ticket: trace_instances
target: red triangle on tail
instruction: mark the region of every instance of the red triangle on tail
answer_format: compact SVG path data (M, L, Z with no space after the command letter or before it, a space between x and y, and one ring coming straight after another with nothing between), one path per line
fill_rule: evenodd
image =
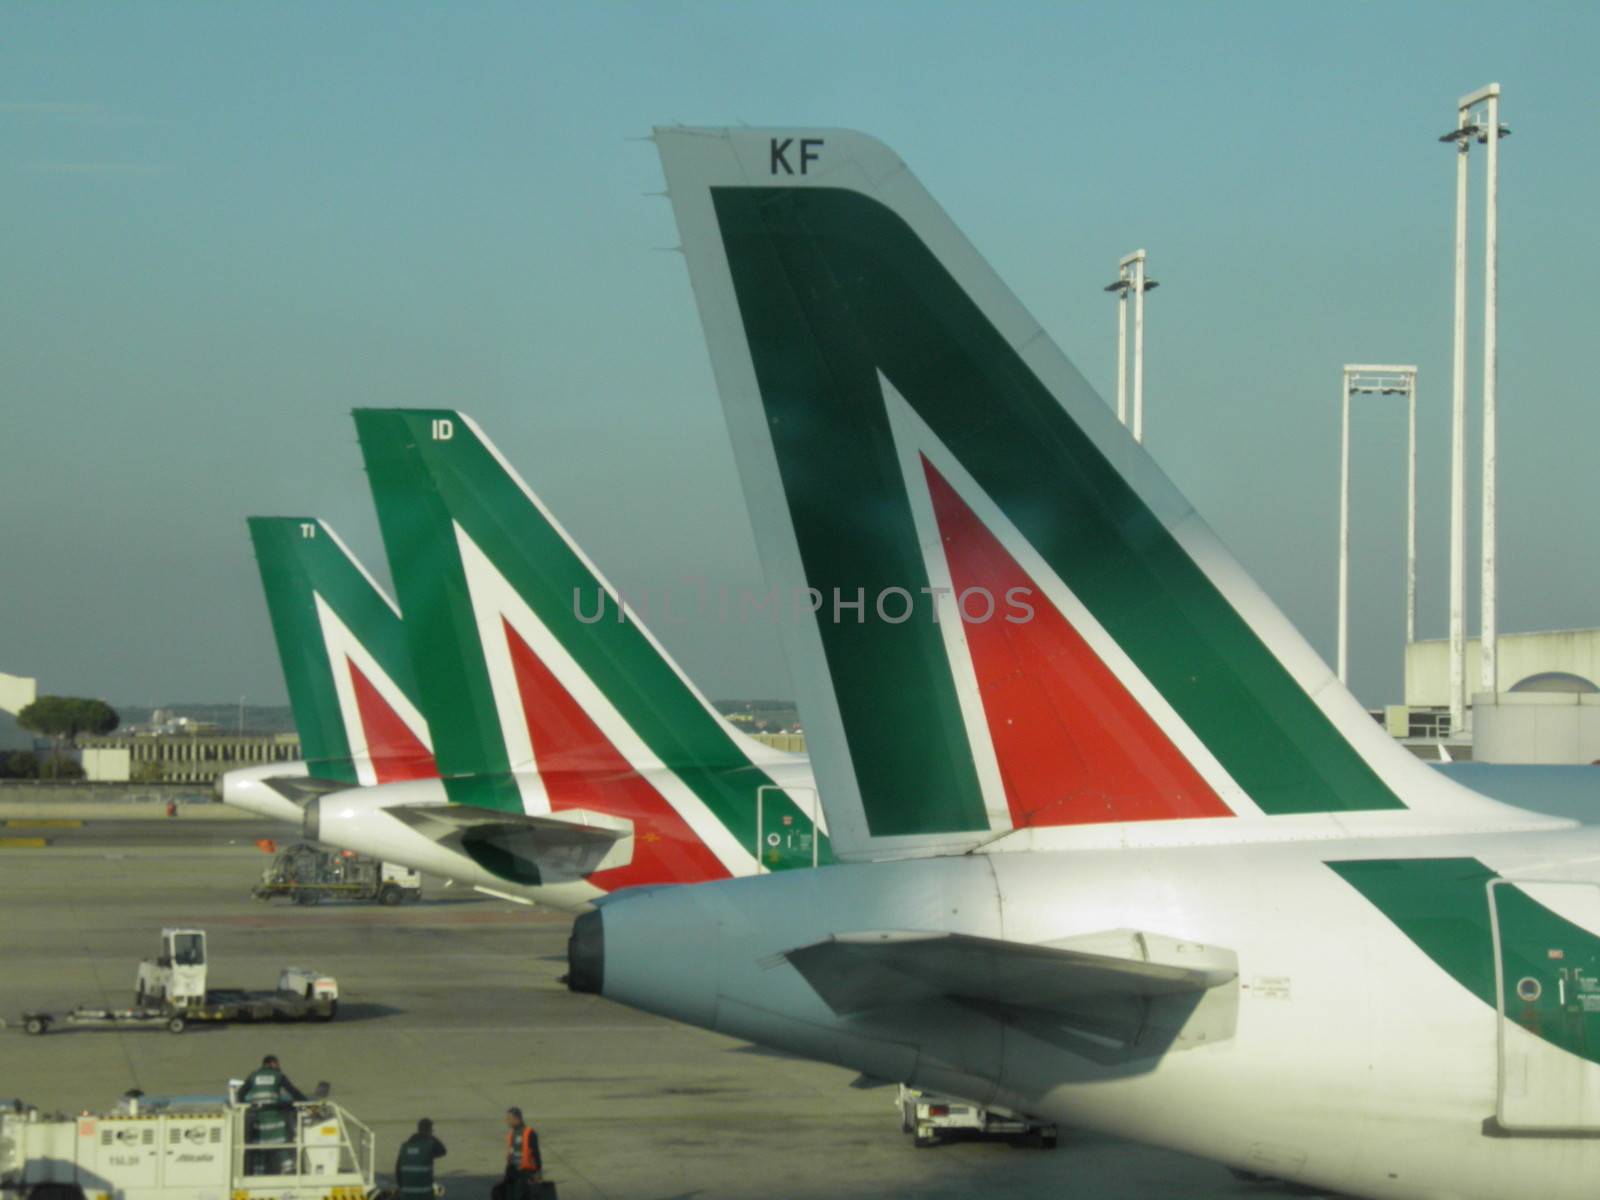
M632 820L635 834L632 863L593 874L588 881L608 891L643 884L698 882L729 877L729 871L661 793L636 771L509 622L502 620L537 767L554 811L581 809Z
M356 702L368 750L378 784L436 777L438 773L433 755L348 655L346 659L352 682Z
M964 623L964 630L1013 825L1021 827L1227 816L1234 815L1110 669L925 456L922 461L954 590L983 589L992 599L994 614L987 620ZM981 615L990 601L975 593L966 605L973 618Z

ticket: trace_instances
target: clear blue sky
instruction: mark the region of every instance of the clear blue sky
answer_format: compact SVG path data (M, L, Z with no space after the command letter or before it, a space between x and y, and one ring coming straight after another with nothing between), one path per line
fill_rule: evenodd
M247 513L322 514L377 568L383 559L347 412L354 405L455 405L475 415L616 581L656 588L690 570L721 584L759 586L759 570L681 257L647 133L661 122L854 125L892 144L1103 393L1113 385L1114 303L1100 291L1124 251L1146 245L1162 287L1149 302L1149 447L1311 641L1332 657L1338 368L1344 360L1416 360L1423 370L1423 634L1442 634L1453 173L1437 135L1453 122L1455 97L1494 78L1505 86L1501 318L1503 626L1516 629L1600 624L1593 340L1600 113L1593 80L1600 11L1591 5L969 4L12 4L0 57L0 669L39 676L43 688L135 702L284 696L245 533ZM1402 615L1403 415L1373 407L1358 414L1354 684L1369 704L1397 698ZM769 631L720 627L713 618L661 631L713 695L787 694L787 674Z

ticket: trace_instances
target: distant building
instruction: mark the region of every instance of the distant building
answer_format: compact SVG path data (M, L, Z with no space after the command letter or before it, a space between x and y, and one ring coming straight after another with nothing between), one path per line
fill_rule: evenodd
M1512 691L1493 695L1482 693L1475 697L1473 743L1475 760L1487 762L1546 764L1600 763L1600 693L1555 692L1541 693Z
M196 719L164 709L154 709L149 722L130 724L122 727L125 734L154 734L167 735L182 734L201 735L218 733L223 728L218 722Z
M37 684L36 679L0 673L0 710L15 715L37 699Z
M37 685L35 679L11 675L0 672L0 750L17 750L32 749L33 736L22 730L15 721L15 714L37 698Z
M14 716L38 699L38 681L25 675L7 675L0 669L0 709Z
M792 753L803 753L807 750L804 733L796 732L761 732L750 735L756 740L776 749Z
M301 745L297 734L242 735L189 732L161 733L137 732L78 738L87 774L91 754L118 750L127 756L124 779L147 782L209 783L224 772L240 767L298 760ZM110 769L111 760L107 759L105 769Z
M129 750L121 747L98 746L80 748L76 753L77 759L84 772L84 779L89 782L127 782L131 777L131 756Z
M1600 628L1500 635L1497 642L1500 689L1496 694L1478 692L1480 641L1474 637L1466 643L1465 671L1470 697L1471 756L1478 761L1513 763L1588 763L1600 760ZM1408 644L1405 659L1405 705L1389 710L1388 726L1395 736L1420 738L1462 734L1448 729L1450 690L1448 639L1431 639Z

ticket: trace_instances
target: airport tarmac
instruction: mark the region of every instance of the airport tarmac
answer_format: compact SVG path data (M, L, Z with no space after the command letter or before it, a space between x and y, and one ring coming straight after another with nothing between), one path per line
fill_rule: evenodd
M900 1131L893 1089L852 1090L846 1070L767 1054L735 1041L569 992L560 984L570 918L457 891L429 879L423 903L390 909L373 906L263 904L248 893L268 859L254 839L293 840L282 825L179 820L158 822L89 821L79 828L10 826L0 833L48 837L45 848L0 848L0 1017L0 1095L66 1111L109 1107L129 1087L152 1093L214 1093L274 1052L303 1090L328 1079L338 1099L379 1134L379 1172L389 1174L398 1145L420 1116L430 1116L450 1153L439 1165L449 1200L484 1200L504 1158L502 1113L517 1103L539 1130L549 1171L565 1200L873 1196L906 1199L960 1196L1142 1198L1277 1196L1278 1189L1240 1182L1214 1163L1063 1129L1059 1150L1046 1151L993 1143L959 1143L918 1151ZM21 1010L131 1003L137 961L156 951L160 928L197 926L209 931L212 984L270 988L285 965L307 965L336 976L343 996L332 1024L193 1027L185 1033L65 1031L29 1038L15 1024Z

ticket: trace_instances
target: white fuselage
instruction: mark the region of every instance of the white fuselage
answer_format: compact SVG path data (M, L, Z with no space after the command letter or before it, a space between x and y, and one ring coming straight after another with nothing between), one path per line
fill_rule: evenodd
M263 764L231 770L219 776L214 785L215 798L225 804L273 820L299 824L302 818L302 806L272 786L271 781L281 779L306 779L311 774L305 761Z
M1548 833L1376 838L1202 847L1006 853L852 866L615 897L602 903L605 995L644 1009L877 1076L1195 1153L1263 1173L1372 1197L1589 1197L1600 1174L1600 1068L1499 1019L1495 1008L1462 986L1326 863L1359 859L1475 858L1508 879L1600 882L1600 829L1584 827ZM837 1017L781 955L835 934L879 930L951 931L1026 943L1046 943L1118 929L1160 934L1233 950L1239 962L1236 1021L1229 1036L1147 1055L1094 1054L1019 1022L944 1002ZM1558 1092L1588 1136L1491 1136L1499 1104L1541 1088ZM1600 888L1576 888L1562 915L1593 932L1600 927Z
M492 895L571 912L587 911L608 889L586 880L531 884L497 876L454 845L439 840L385 810L399 806L422 808L450 804L443 784L435 778L333 792L310 800L296 815L308 839L344 848L466 885ZM754 874L758 866L754 845L738 846L706 810L688 814L682 826L711 844L730 875ZM764 764L765 776L790 793L815 796L809 764L797 756L794 761ZM537 773L519 774L519 791L531 814L549 814L550 804ZM649 827L636 827L635 836L653 836L658 847L666 840ZM662 771L661 793L671 794L669 773ZM649 781L656 777L648 771L642 776ZM666 880L640 880L656 884Z
M533 885L504 879L489 871L459 849L439 841L385 810L396 805L445 808L450 803L441 780L429 779L338 791L314 799L305 806L303 830L310 840L378 858L507 899L542 904L566 911L582 911L604 892L585 882Z

